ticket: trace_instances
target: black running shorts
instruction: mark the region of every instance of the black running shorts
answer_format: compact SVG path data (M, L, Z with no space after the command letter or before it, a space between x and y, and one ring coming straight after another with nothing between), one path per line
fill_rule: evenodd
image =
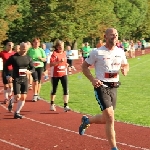
M8 80L6 79L6 75L2 70L2 77L3 83L4 85L8 84ZM8 72L8 76L9 74L12 78L13 74L13 70L9 70Z
M113 88L107 87L108 88L101 86L97 88L94 88L95 96L98 103L100 105L101 111L106 110L104 109L111 107L112 105L114 110L116 106L117 91L117 88Z
M13 80L13 87L14 95L21 94L27 94L28 88L28 79L26 78L17 78Z

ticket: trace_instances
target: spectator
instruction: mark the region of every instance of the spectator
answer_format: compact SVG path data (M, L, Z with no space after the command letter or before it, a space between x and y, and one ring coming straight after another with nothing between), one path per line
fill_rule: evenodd
M133 40L130 41L129 50L129 54L131 58L135 58L135 46Z
M72 56L74 56L74 54L71 49L71 46L67 46L66 52L67 58L68 68L69 74L72 74L72 69L76 70L74 66L73 67L73 63Z
M141 40L141 46L142 54L145 54L146 40L143 38Z
M86 42L84 47L82 48L83 58L84 60L88 57L91 50L91 49L88 42Z

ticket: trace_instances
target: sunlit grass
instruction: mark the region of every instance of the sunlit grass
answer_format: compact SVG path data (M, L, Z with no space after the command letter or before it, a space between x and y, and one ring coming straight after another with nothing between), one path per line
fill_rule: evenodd
M116 106L115 116L116 120L124 122L128 122L136 124L138 124L146 126L150 126L150 120L149 116L150 112L150 71L149 67L150 59L150 55L145 55L137 58L131 59L129 59L130 69L129 75L125 77L122 75L120 75L120 80L122 84L118 90L117 107ZM79 112L93 115L99 113L100 113L99 105L97 103L94 96L93 88L90 82L80 73L77 74L69 76L69 89L70 97L69 106L75 111L79 111ZM42 84L41 97L49 101L49 99L51 88L50 82L49 82ZM55 102L56 105L63 106L63 96L61 84L59 84L57 95ZM94 70L91 71L94 73Z

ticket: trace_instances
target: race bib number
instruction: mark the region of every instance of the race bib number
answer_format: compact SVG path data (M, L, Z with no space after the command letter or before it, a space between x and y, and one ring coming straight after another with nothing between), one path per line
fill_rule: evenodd
M65 69L65 66L58 66L58 69L62 70Z
M40 61L34 61L33 63L34 67L39 67L41 63Z
M105 73L104 77L107 78L117 78L118 73Z
M26 76L27 69L19 69L19 76Z

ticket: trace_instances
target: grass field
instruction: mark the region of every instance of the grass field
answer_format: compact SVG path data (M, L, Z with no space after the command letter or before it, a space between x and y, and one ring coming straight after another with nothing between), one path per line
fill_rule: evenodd
M150 61L150 55L145 55L133 59L129 59L130 69L128 76L124 77L124 76L120 74L120 78L121 84L120 88L118 89L117 108L116 106L115 117L117 121L119 121L131 123L146 126L150 126L150 71L149 67ZM100 113L99 105L97 103L94 96L93 88L90 82L80 73L77 74L69 76L69 88L70 98L69 105L72 110L77 111L82 113L94 115L95 114ZM42 85L41 93L41 97L49 101L49 99L51 88L50 82L47 82ZM62 89L61 84L59 84L58 89L57 96L55 102L56 105L63 106L63 102ZM94 73L94 70L91 71Z

